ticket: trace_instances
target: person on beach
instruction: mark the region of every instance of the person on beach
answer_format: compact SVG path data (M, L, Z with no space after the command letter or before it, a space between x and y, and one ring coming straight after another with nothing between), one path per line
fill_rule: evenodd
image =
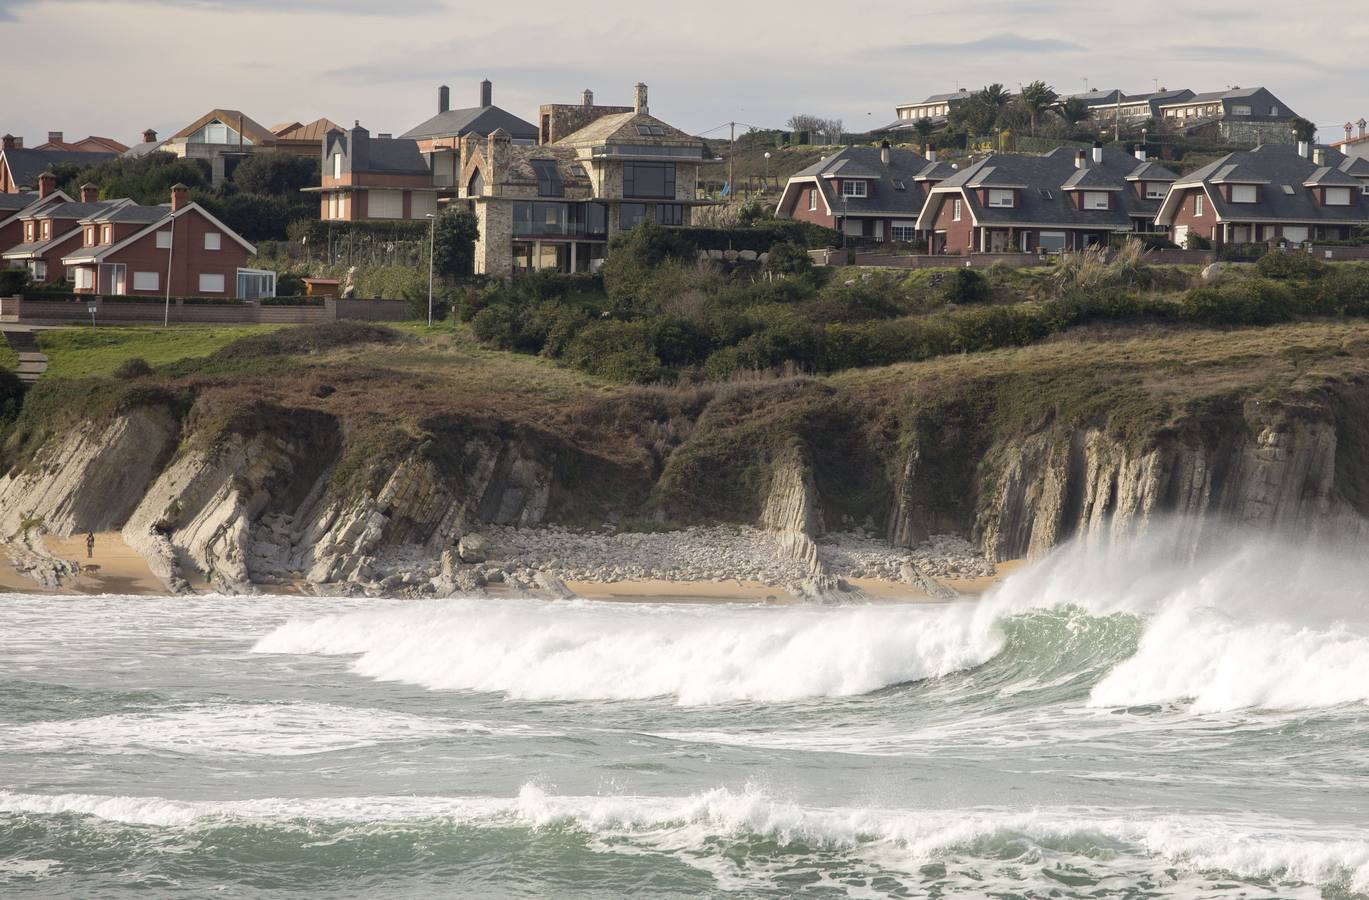
M95 543L95 537L93 532L88 532L86 538L87 558L93 558L93 551Z

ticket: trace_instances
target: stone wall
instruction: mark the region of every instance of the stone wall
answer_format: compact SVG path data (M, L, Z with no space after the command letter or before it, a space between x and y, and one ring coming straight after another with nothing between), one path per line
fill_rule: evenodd
M17 298L0 299L0 318L6 321L42 324L92 323L90 307L95 306L95 324L163 323L284 324L311 324L335 321L339 319L361 319L371 321L400 321L407 318L406 303L393 300L337 300L326 297L323 306L265 305L252 301L230 304L189 304L173 298L168 309L166 302L152 299L108 301L98 297L75 300Z

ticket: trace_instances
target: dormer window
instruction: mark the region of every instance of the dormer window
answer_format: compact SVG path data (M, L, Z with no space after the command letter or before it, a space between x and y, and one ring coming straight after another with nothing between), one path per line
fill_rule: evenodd
M580 178L588 178L587 172L583 165L577 164L570 165L570 171L573 177Z
M32 243L35 239L35 230L33 222L26 222L24 229L25 241Z
M854 179L849 179L842 182L842 191L843 197L848 197L863 198L867 196L868 187L864 180Z
M893 185L894 189L898 191L906 191L906 183L901 180L894 180Z
M1252 204L1258 202L1258 188L1254 185L1232 185L1231 190L1231 202L1236 203L1248 203Z
M1167 193L1167 187L1165 183L1146 182L1145 187L1145 198L1152 200L1163 200Z
M103 225L101 228L101 243L106 244L112 243L112 225Z
M988 192L988 199L987 203L988 207L1010 208L1014 207L1015 203L1014 191L1010 189L990 189Z
M51 220L44 220L41 225L42 239L47 240L51 238Z
M1329 206L1346 206L1350 205L1351 199L1350 187L1328 187L1324 189L1324 205Z
M1095 191L1085 191L1083 197L1083 208L1087 210L1108 210L1110 207L1110 200L1107 192Z
M90 226L86 226L84 230L84 242L86 246L96 246L96 227L92 225Z

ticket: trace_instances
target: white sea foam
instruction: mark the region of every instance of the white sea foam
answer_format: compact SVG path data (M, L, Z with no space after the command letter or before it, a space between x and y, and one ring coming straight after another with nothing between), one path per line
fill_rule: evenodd
M1272 878L1279 882L1337 883L1356 891L1369 890L1369 843L1359 834L1310 829L1299 823L1253 817L1245 820L1139 812L1125 818L1087 807L1027 811L997 808L916 811L879 809L810 807L779 801L760 791L718 789L686 797L556 796L530 783L514 798L375 797L316 799L270 799L218 802L70 794L53 796L0 791L0 815L78 815L124 824L172 828L209 827L236 822L307 821L484 827L573 828L632 847L697 854L717 852L717 839L759 837L805 852L818 848L879 860L881 864L907 868L944 858L949 851L973 859L975 847L1014 845L1079 855L1087 863L1118 870L1147 863L1197 872L1222 872L1245 878Z
M170 753L195 756L289 756L333 752L390 743L418 741L456 733L491 734L496 730L487 725L366 708L313 703L249 704L205 703L86 718L37 722L0 728L0 753L55 753L70 752L108 754Z
M429 688L500 692L519 699L632 699L673 696L682 706L736 701L780 701L806 697L859 695L891 685L952 673L990 659L1001 648L1002 634L995 628L979 628L972 607L921 609L905 606L818 607L648 606L585 602L438 601L289 623L256 643L258 653L356 654L353 669L363 676L420 684Z
M1073 544L1013 576L982 600L939 606L913 604L842 607L765 607L640 605L472 600L428 602L291 621L263 638L253 648L259 653L353 655L357 674L440 689L501 692L514 699L555 700L673 698L682 705L847 696L960 671L986 663L1003 649L1005 619L1069 606L1099 618L1123 613L1148 620L1139 651L1096 683L1090 702L1099 706L1189 702L1197 714L1246 708L1303 709L1369 701L1369 562L1356 552L1279 536L1240 534L1208 542L1196 557L1179 530L1156 528L1150 535L1113 548ZM1047 665L1066 650L1037 643L1023 647ZM1022 690L1036 684L1037 674L1025 674Z

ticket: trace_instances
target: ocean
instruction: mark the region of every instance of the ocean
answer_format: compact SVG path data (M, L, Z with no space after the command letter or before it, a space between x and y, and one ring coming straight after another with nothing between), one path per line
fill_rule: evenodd
M1369 898L1369 562L1358 551L1285 538L1235 536L1194 555L1174 532L1108 549L1074 544L1022 570L981 599L826 606L464 599L412 601L273 597L0 597L0 897L160 897L1072 897Z

